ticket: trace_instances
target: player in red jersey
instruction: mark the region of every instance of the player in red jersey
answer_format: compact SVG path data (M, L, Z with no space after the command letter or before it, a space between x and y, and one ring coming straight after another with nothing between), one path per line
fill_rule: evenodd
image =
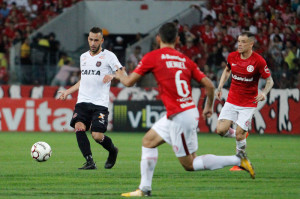
M246 138L248 129L251 124L252 117L259 101L265 100L274 83L265 60L258 54L252 51L255 40L255 36L249 32L243 32L238 38L238 51L230 53L227 60L227 66L224 70L216 93L217 98L221 101L223 86L231 74L232 80L227 100L219 115L216 132L220 135L226 137L236 137L236 153L245 152L246 146ZM260 77L266 79L266 84L264 89L258 94L258 82ZM236 130L230 128L234 121L237 125Z
M157 161L158 155L157 147L166 142L172 146L176 156L181 164L187 171L208 170L213 170L223 168L223 167L237 164L248 170L253 178L255 174L250 162L246 157L238 155L226 156L217 156L209 154L207 155L197 156L196 152L198 148L197 134L196 130L198 126L199 114L197 107L194 103L192 97L191 79L194 79L204 86L208 97L202 114L205 119L212 115L212 105L214 97L214 87L210 79L205 76L198 68L197 65L186 56L175 50L175 44L179 39L176 26L172 23L166 23L159 29L159 33L157 39L160 45L160 49L152 51L144 56L135 70L127 77L125 69L116 71L116 78L120 80L125 86L133 86L142 76L148 72L152 72L158 84L160 96L167 110L167 114L155 123L153 126L145 135L142 142L141 173L141 181L139 187L136 191L122 194L122 196L128 197L135 196L150 196L153 173Z

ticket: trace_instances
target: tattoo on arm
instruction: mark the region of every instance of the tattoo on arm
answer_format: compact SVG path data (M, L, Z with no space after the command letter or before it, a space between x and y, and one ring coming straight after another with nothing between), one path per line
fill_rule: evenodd
M272 88L274 84L272 77L271 76L266 79L266 83L265 87L262 92L266 95L267 95Z

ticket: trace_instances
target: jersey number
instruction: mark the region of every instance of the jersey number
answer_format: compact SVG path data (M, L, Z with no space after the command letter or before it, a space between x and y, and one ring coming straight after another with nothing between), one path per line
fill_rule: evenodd
M178 70L175 75L175 82L177 90L178 95L182 97L187 97L190 93L190 91L189 91L187 82L185 80L181 80L180 77L180 76L182 72L181 70Z

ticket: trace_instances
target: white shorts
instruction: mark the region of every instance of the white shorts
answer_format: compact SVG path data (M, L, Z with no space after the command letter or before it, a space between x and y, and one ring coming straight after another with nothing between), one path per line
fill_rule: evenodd
M165 116L163 117L154 124L152 128L154 130L162 137L165 142L172 146L176 156L179 157L183 157L193 153L197 151L198 147L197 131L196 130L198 126L199 117L199 113L197 109L193 108L177 114L173 118L169 119Z
M225 102L220 114L218 120L224 119L226 120L230 120L234 122L247 132L249 128L250 127L252 118L256 108L254 107L245 107L237 106L227 102Z

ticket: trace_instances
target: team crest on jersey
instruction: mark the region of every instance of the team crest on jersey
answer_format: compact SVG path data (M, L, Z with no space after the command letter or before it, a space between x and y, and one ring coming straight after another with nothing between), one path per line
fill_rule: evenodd
M266 73L270 73L269 68L268 70L267 64L264 69Z
M99 67L101 66L101 62L99 61L97 61L96 66Z
M249 72L253 72L254 70L254 66L252 65L248 65L247 68L248 73Z

